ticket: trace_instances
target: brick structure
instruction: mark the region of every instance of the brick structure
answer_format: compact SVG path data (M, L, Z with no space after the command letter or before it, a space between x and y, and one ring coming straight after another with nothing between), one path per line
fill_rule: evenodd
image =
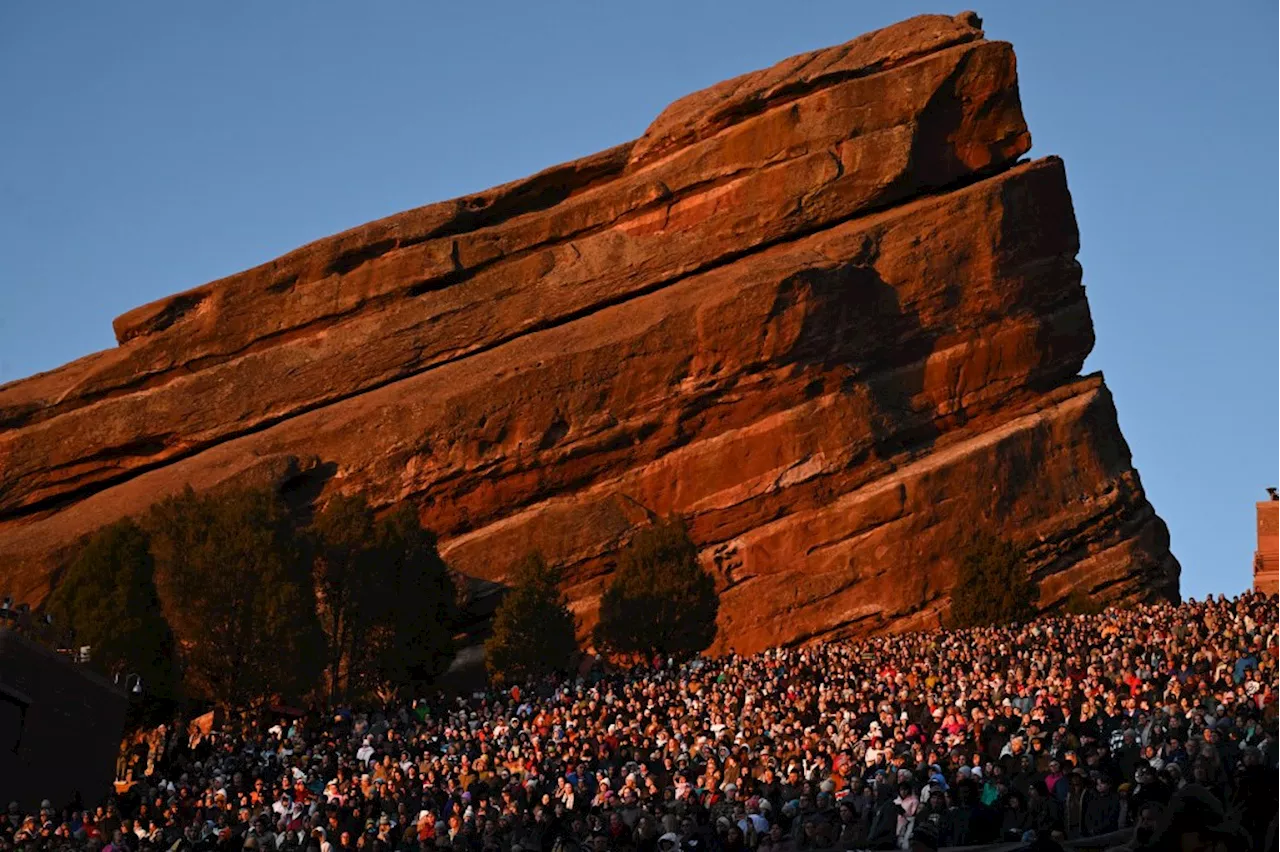
M16 801L30 813L47 797L59 808L79 795L86 806L100 804L110 792L127 709L127 696L108 681L50 649L7 628L0 628L0 802Z
M1280 503L1277 499L1277 490L1269 488L1271 499L1256 503L1257 517L1257 548L1254 559L1253 590L1275 596L1280 589Z

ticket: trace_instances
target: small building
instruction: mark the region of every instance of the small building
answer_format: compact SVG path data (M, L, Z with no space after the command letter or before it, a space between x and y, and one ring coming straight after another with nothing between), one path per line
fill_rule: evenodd
M111 791L128 705L127 695L109 681L50 648L8 627L0 627L0 802L16 801L28 812L34 812L44 798L60 808L79 797L87 807L101 803Z
M1270 500L1256 503L1257 521L1257 546L1254 559L1253 590L1275 596L1280 590L1280 499L1275 488L1269 488Z

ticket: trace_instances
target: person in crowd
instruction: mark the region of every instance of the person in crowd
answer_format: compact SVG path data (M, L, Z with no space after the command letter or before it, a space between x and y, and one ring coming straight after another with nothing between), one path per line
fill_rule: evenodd
M434 696L389 706L339 707L284 721L245 711L190 734L173 725L130 738L121 763L130 780L96 807L46 801L30 814L13 802L0 822L0 852L608 852L817 852L829 849L929 849L1033 837L1046 850L1060 840L1128 831L1125 850L1183 849L1182 837L1209 849L1263 849L1277 809L1277 610L1273 599L1249 594L1173 605L1139 605L1088 616L1048 616L1020 626L914 633L675 663L662 658L629 670L594 669L569 679L551 679L469 697Z

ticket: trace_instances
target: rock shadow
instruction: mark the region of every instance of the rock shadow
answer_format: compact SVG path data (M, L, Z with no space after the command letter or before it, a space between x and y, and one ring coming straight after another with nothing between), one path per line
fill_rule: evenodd
M801 367L808 376L806 395L836 390L848 394L865 393L869 404L869 426L877 452L886 457L904 452L930 449L940 432L935 422L936 404L923 398L925 372L922 363L932 354L937 344L936 330L927 329L916 312L902 302L899 291L883 279L873 265L854 263L806 270L786 281L778 302L802 306L803 322L788 360ZM943 294L944 302L953 297L949 290Z

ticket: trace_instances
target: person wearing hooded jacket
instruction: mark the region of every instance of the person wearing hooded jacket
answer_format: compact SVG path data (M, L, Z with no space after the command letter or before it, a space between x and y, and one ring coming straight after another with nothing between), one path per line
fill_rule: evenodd
M867 839L868 848L878 850L893 849L897 847L897 822L902 809L895 803L893 786L882 780L877 786L875 803L873 807L871 821Z

